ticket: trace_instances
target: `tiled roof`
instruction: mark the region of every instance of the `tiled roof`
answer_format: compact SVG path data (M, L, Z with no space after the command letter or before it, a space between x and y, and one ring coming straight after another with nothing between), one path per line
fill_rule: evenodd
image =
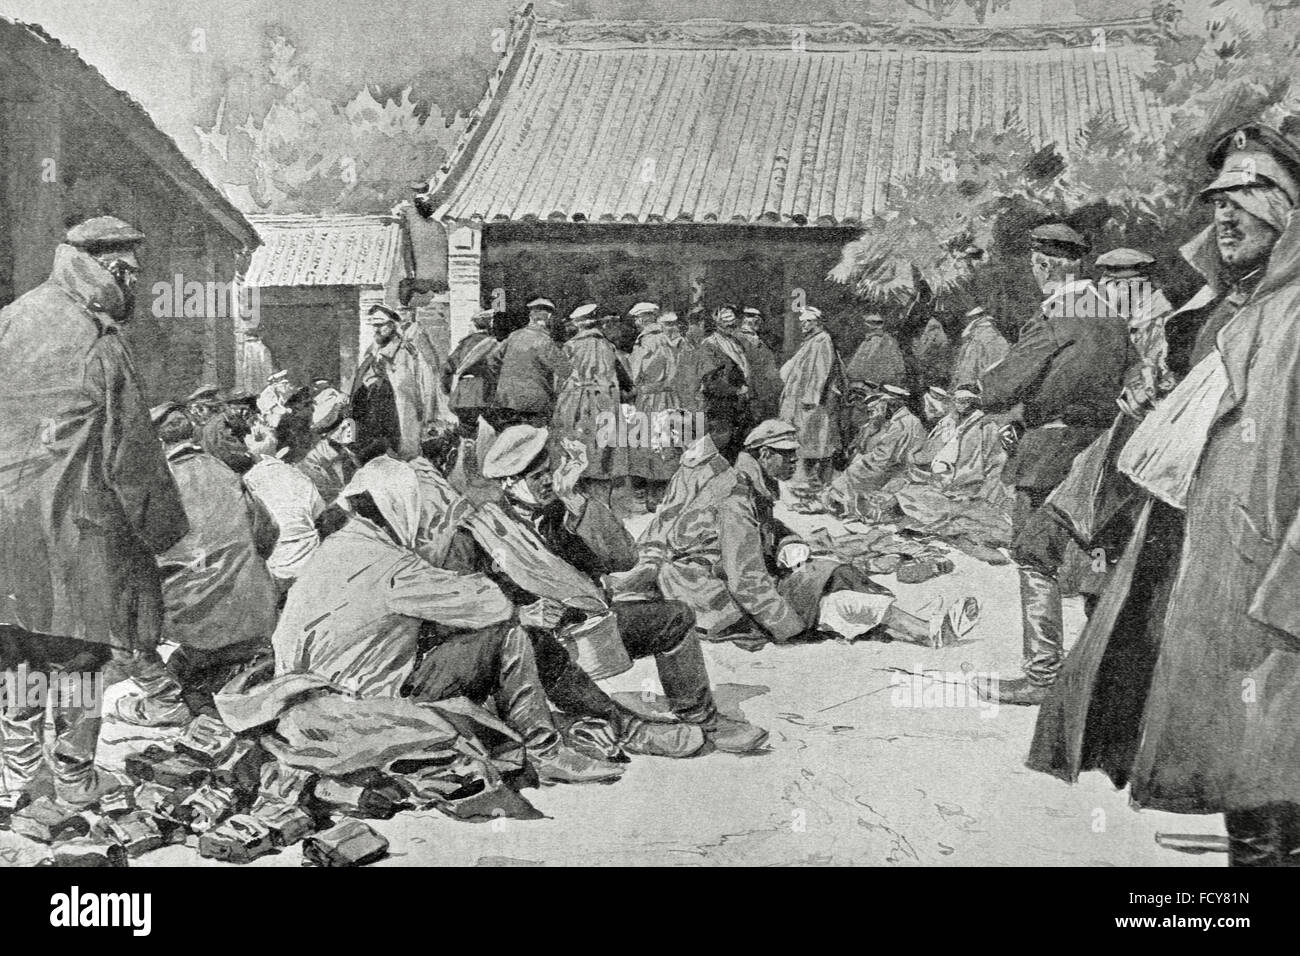
M145 109L127 94L113 87L98 70L81 59L75 50L63 44L38 25L15 22L0 16L0 55L29 69L45 83L84 100L101 116L114 124L124 137L152 159L161 171L246 247L250 248L258 243L257 234L248 220L188 159L173 140L159 129Z
M259 287L300 286L382 286L387 284L395 269L403 260L402 226L391 216L256 216L251 218L264 243L252 256L245 280L248 285Z
M461 145L430 186L437 219L494 221L709 222L838 225L858 223L883 209L890 183L942 163L941 151L953 132L1020 121L1039 145L1055 142L1064 152L1090 117L1100 114L1142 131L1158 132L1164 123L1138 82L1153 58L1143 25L1112 25L1098 44L1096 28L948 30L861 25L724 24L714 20L674 25L536 21L526 12Z

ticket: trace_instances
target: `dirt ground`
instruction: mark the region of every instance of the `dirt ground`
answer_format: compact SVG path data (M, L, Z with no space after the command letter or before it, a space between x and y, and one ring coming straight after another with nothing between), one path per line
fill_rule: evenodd
M919 585L898 585L891 575L879 579L897 590L901 607L918 611L937 597L978 596L984 608L980 622L962 645L937 651L900 643L769 645L754 653L729 645L705 645L720 705L770 730L770 752L748 757L714 754L687 760L635 758L620 783L527 790L546 820L461 823L429 810L372 823L392 842L390 856L377 865L882 865L1226 865L1225 854L1187 855L1156 846L1156 831L1222 834L1222 819L1138 811L1098 773L1072 787L1022 766L1037 709L982 705L963 691L965 674L995 672L1007 678L1018 676L1020 636L1016 575L1011 565L991 566L954 552L955 572ZM109 766L163 734L104 722L102 756ZM659 690L652 660L607 683L608 690L638 695ZM150 854L131 865L216 865L186 846L172 846ZM17 863L36 846L15 847L12 834L0 834L0 859ZM794 528L840 527L831 519L793 515L777 511ZM301 850L295 847L251 865L300 866ZM1080 603L1067 603L1067 635L1072 639L1083 623ZM925 672L953 687L945 697L911 676ZM629 522L639 532L646 518Z

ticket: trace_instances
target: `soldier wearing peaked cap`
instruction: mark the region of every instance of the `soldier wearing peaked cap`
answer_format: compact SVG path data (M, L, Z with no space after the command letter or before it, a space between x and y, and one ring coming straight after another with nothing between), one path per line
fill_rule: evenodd
M733 305L722 305L713 315L714 331L704 339L699 349L696 370L699 377L699 394L707 425L721 453L730 460L740 452L743 437L753 425L753 372L744 340L739 333L739 308Z
M155 647L161 637L161 583L156 558L189 530L184 508L160 444L121 326L130 316L139 264L135 251L145 237L122 220L106 217L75 225L55 250L50 278L0 311L0 548L0 671L98 673L114 650L126 656ZM77 808L88 807L117 785L94 767L99 716L79 703L69 708L56 701L53 740L46 741L44 700L37 706L11 706L2 714L4 777L13 800L37 796L52 772L56 798Z
M738 337L746 346L750 369L750 379L752 398L751 414L756 419L765 419L776 416L779 412L783 385L779 365L772 350L760 335L763 317L761 310L755 307L748 307L743 310Z
M623 392L631 392L632 382L619 359L616 349L599 326L600 310L596 303L587 303L571 312L570 321L579 329L564 345L562 351L568 374L560 383L554 414L554 428L557 438L575 439L585 446L589 464L585 476L591 494L603 502L609 503L616 458L626 452L605 436L616 432Z
M830 476L832 458L840 452L839 406L844 387L843 373L838 354L829 333L825 330L820 310L809 306L800 313L799 322L803 340L797 352L779 371L783 385L778 418L794 425L799 439L799 464L795 479L805 496L817 496Z
M437 415L437 387L433 369L414 345L402 336L403 318L399 312L383 304L374 304L368 311L366 320L373 330L374 339L360 359L349 390L358 432L358 453L363 461L388 450L408 461L420 454L420 443L426 429Z
M1300 463L1292 451L1300 439L1300 395L1294 370L1300 365L1300 222L1294 213L1300 148L1276 131L1252 124L1227 133L1210 151L1211 180L1202 197L1214 205L1214 222L1182 249L1183 257L1206 277L1206 286L1167 321L1170 366L1181 381L1115 441L1121 486L1140 490L1127 515L1133 529L1097 606L1041 709L1028 766L1073 781L1083 770L1100 769L1129 791L1134 805L1182 813L1224 813L1230 865L1277 866L1292 864L1300 853L1300 713L1292 704L1300 692L1300 613L1296 540L1300 540ZM1088 501L1094 525L1101 526L1115 503L1099 495Z
M472 439L476 436L479 418L488 414L494 403L499 357L497 350L498 342L492 330L496 315L495 310L482 310L472 317L474 329L459 342L447 358L442 371L442 387L449 397L449 405L459 422L458 430L463 439Z
M1040 310L1022 326L1019 338L1003 359L980 375L984 410L1003 423L1008 458L1001 477L1017 490L1013 516L1013 552L1018 564L1022 610L1023 678L986 686L981 690L1005 703L1031 705L1040 702L1059 671L1063 653L1062 597L1057 581L1058 565L1043 562L1038 544L1044 529L1052 527L1046 515L1035 518L1054 489L1066 478L1076 457L1110 426L1127 371L1135 357L1128 335L1128 323L1089 280L1081 278L1081 259L1088 247L1085 239L1064 223L1049 223L1031 231L1030 268L1045 297Z
M496 400L501 418L505 421L549 425L552 421L559 387L570 375L569 359L555 341L550 328L556 305L548 299L536 298L527 303L529 323L513 332L496 348L491 360L497 374Z
M998 328L995 318L982 306L976 306L967 313L949 383L953 388L978 382L981 375L1004 358L1011 347Z
M518 608L520 620L532 637L541 682L554 705L572 715L607 719L627 752L688 758L710 741L721 751L749 752L760 748L767 734L754 726L718 714L704 658L694 631L695 617L685 605L664 599L622 597L610 604L610 590L601 582L606 576L632 568L636 561L635 543L609 507L578 489L587 464L583 447L564 441L561 465L552 472L548 431L518 424L504 430L483 456L483 476L501 481L505 505L485 504L468 519L451 544L446 565L451 571L488 573ZM557 632L575 628L599 629L609 649L617 641L626 659L655 655L660 681L679 723L661 724L646 721L614 702L578 664L557 638Z
M878 314L869 313L863 319L866 330L864 337L844 369L848 381L864 381L882 384L887 382L902 385L907 383L908 375L905 358L896 338L885 329L885 319Z
M636 435L629 431L628 468L637 504L652 512L662 499L664 490L677 467L680 451L671 441L665 444L662 439L671 432L673 411L681 407L673 384L678 372L679 348L672 343L662 323L659 307L651 303L639 303L628 312L636 319L639 331L629 359L631 382L635 391Z

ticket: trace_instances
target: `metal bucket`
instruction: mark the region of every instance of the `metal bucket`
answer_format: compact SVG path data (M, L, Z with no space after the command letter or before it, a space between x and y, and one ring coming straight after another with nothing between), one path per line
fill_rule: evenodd
M575 662L593 679L599 680L619 675L631 669L633 663L624 645L618 630L617 619L613 612L608 612L566 627L557 632L557 637Z

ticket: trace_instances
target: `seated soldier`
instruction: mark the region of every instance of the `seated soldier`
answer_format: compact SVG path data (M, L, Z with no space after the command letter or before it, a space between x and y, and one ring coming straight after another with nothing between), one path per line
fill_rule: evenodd
M605 719L625 752L678 757L692 756L708 742L721 752L746 753L760 749L767 737L766 731L717 712L701 647L694 633L694 617L688 607L675 601L647 600L609 601L601 577L632 567L636 560L635 543L608 506L576 490L587 464L583 444L570 441L563 443L564 459L552 480L548 429L518 424L505 429L481 458L484 476L501 482L505 504L486 503L465 521L453 541L446 566L464 571L487 571L520 609L520 619L532 635L541 681L553 704L570 715ZM648 721L614 702L574 660L556 635L558 630L610 616L628 658L654 655L665 695L679 721L670 723Z
M660 509L639 540L640 562L629 574L614 576L617 586L644 591L653 586L666 597L687 602L708 639L760 636L782 643L796 637L829 633L851 639L879 627L882 636L932 646L954 644L973 624L979 609L974 600L959 601L946 618L938 615L932 624L895 607L893 594L858 569L834 559L813 555L809 546L773 516L778 484L792 477L798 445L793 425L773 418L749 433L734 466L728 466L707 434L687 450Z
M535 659L526 633L514 623L514 609L498 587L482 574L459 574L433 566L416 552L422 509L418 478L410 464L382 455L360 469L339 497L352 515L345 525L324 541L301 570L272 638L277 673L316 673L360 698L405 696L431 702L462 695L479 704L492 696L503 720L522 736L530 759L543 781L572 783L611 780L621 775L621 767L575 752L560 739L539 684ZM423 623L433 623L433 643L416 665Z
M874 519L874 509L869 503L877 492L891 493L907 482L908 470L915 457L925 447L926 435L923 425L906 403L911 393L899 386L885 385L868 406L870 417L863 429L865 433L858 442L856 452L843 473L835 479L824 494L819 508L811 504L800 510L828 510L836 514Z

